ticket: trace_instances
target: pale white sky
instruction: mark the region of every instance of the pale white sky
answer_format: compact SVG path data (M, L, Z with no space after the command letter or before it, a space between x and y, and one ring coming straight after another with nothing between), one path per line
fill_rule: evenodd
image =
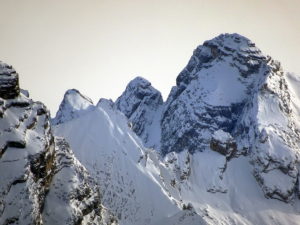
M0 0L0 60L13 65L20 75L21 87L29 90L32 98L44 102L51 110L53 117L65 92L69 88L77 88L84 94L92 98L96 104L100 97L116 99L122 92L128 82L136 76L142 76L149 80L166 98L177 76L187 63L194 49L205 41L225 32L231 33L236 32L248 37L265 53L280 61L285 69L300 74L300 0L163 0Z

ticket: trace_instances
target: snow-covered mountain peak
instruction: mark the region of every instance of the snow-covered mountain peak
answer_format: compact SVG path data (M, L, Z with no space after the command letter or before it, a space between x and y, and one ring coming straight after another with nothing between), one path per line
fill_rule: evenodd
M155 107L156 104L161 104L162 100L161 93L153 87L152 86L150 82L145 79L141 77L136 77L136 78L131 81L130 81L122 95L117 99L116 104L117 108L122 112L123 112L126 117L130 118L140 105L142 104Z
M253 48L254 50L255 46L255 43L254 43L249 39L239 34L235 33L230 34L228 33L224 33L226 34L222 34L210 40L204 42L203 46L214 46L221 50L225 51L223 52L230 51L245 51L246 49Z
M66 91L63 100L60 105L55 118L51 121L54 125L66 122L78 117L93 109L94 107L93 103L91 99L81 94L78 90L74 89L69 89L71 90Z
M118 98L115 104L116 108L122 112L129 120L131 124L133 131L141 137L145 144L145 145L149 147L158 146L160 142L160 114L163 104L163 100L160 92L152 86L150 82L145 79L141 77L137 77L131 81L130 81L122 95Z
M275 73L282 74L280 64L262 53L249 39L237 34L223 34L213 39L205 42L204 44L197 47L187 65L177 78L177 86L173 87L165 105L162 118L162 151L165 153L171 151L181 151L187 148L191 151L202 151L208 146L213 132L220 129L230 133L232 132L241 113L245 104L258 90L261 85L266 82L268 76Z
M239 70L239 75L245 77L246 77L258 71L260 64L264 63L271 58L262 53L255 45L255 44L248 39L238 34L222 34L217 37L210 40L206 41L195 49L191 58L188 64L184 69L179 75L176 80L177 86L181 86L184 87L197 77L197 73L203 69L207 69L214 66L220 62L226 62L232 66Z
M97 104L96 107L100 107L104 106L105 108L105 106L110 108L114 107L114 102L110 99L100 98L100 99Z

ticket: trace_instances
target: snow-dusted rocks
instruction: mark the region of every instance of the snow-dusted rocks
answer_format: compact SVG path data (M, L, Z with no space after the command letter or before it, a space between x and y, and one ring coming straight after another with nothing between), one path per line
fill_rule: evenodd
M47 225L60 224L88 224L111 225L117 225L116 218L109 213L101 204L101 195L97 186L93 178L91 178L87 171L75 157L67 142L61 138L55 138L56 147L55 150L56 155L55 160L55 165L53 171L54 175L49 188L43 208L43 224Z
M78 90L74 89L69 89L65 94L63 100L60 105L55 117L52 121L52 125L53 123L54 125L69 121L82 115L91 110L93 110L94 106L92 100L85 96L81 94Z
M14 98L18 96L20 92L19 86L19 82L18 75L14 69L10 66L0 61L0 97L4 99L10 99Z
M24 92L19 93L18 85L14 86L12 85L0 97L0 191L0 225L14 224L25 225L29 224L40 225L44 224L55 225L66 224L70 225L85 224L101 224L106 225L117 224L115 219L107 211L101 204L99 188L93 181L84 168L74 156L68 145L63 139L54 137L51 130L49 113L46 107L42 103L34 101L28 98L28 93ZM2 73L6 74L11 73L13 78L17 78L16 73L10 67L6 67L1 64ZM17 84L17 80L13 82Z
M54 139L51 133L49 118L49 114L44 105L38 102L34 102L21 94L18 98L6 100L1 99L2 103L0 110L2 111L2 118L0 118L0 125L1 129L0 138L0 198L0 224L42 224L43 219L41 214L43 209L43 205L50 182L52 178L52 169L54 165L54 159L55 155L54 148Z
M291 95L296 93L292 84L288 85L288 76L283 71L278 62L270 60L267 66L267 76L254 88L252 97L246 105L234 132L233 133L236 137L240 149L248 152L254 167L254 174L260 184L266 196L288 202L297 197L296 191L298 186L299 146L300 139L299 132L299 115L296 108L292 106L297 104L298 98L291 99ZM281 183L285 183L284 189Z
M163 102L161 94L159 91L152 87L150 82L140 77L136 77L127 85L126 89L121 96L117 99L116 104L116 108L122 112L129 120L132 125L133 131L142 138L146 146L151 147L159 147L160 138L160 118L162 106Z
M269 58L261 53L250 40L237 34L224 34L204 43L195 50L188 64L176 79L177 86L173 87L165 105L162 118L162 133L161 150L165 154L171 151L179 152L186 149L191 152L202 151L209 146L210 140L212 135L216 130L221 129L228 133L232 132L247 100L253 88L265 75L266 68Z

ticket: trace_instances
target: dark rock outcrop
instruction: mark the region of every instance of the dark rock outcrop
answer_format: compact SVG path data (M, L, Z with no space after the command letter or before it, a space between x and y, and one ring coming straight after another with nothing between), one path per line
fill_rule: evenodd
M18 75L11 65L10 66L0 61L0 97L4 99L12 99L18 96L20 92L19 84L19 80Z
M232 157L237 150L237 145L235 141L230 134L225 132L221 130L217 130L213 135L210 144L210 148L214 151L218 152L223 155L227 157L229 159Z

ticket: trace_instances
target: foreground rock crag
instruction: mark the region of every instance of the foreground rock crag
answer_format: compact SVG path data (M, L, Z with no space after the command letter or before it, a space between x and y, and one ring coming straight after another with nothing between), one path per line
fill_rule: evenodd
M100 200L100 195L98 187L92 181L84 167L76 160L71 150L63 139L58 139L53 136L50 124L50 116L46 107L41 102L35 102L20 92L18 76L13 68L3 63L0 63L0 125L1 129L0 136L0 224L49 224L53 225L58 224L111 224L115 221L102 206Z

